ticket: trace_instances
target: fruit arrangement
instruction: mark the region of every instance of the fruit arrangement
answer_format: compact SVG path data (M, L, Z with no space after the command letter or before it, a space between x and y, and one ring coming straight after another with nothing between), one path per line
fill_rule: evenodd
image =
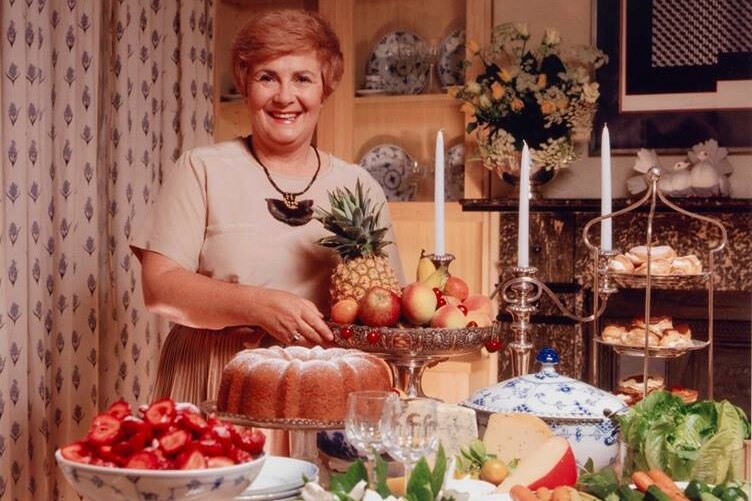
M115 402L104 412L94 417L85 438L62 447L61 454L67 460L98 466L161 470L218 468L251 461L264 452L265 435L259 430L239 429L212 416L204 418L193 404L177 404L168 397L139 408L137 415L133 415L130 405L122 400Z

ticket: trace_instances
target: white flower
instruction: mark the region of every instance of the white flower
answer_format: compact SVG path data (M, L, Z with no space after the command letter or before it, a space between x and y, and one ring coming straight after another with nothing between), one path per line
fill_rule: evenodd
M493 105L490 99L487 95L484 94L480 96L479 101L479 106L482 108L489 108Z
M482 89L480 85L477 81L472 81L466 85L466 90L468 93L477 95L478 94L482 91Z
M452 499L452 498L456 501L469 501L470 497L470 492L463 492L452 489L446 489L439 493L438 500L447 499Z
M513 25L515 30L519 35L523 37L527 37L529 36L529 32L528 28L527 23L522 23L518 22Z
M304 501L335 501L331 493L327 491L316 482L307 482L304 486L302 490L301 495Z
M375 490L367 489L363 498L362 501L401 501L405 500L402 497L398 498L392 495L391 495L386 498L382 498Z
M594 103L598 100L599 96L599 86L598 82L591 82L583 85L583 96L586 102Z
M361 480L354 486L348 494L348 497L356 501L360 501L363 497L367 488L368 484L365 480Z
M551 28L547 28L544 33L543 42L546 45L551 46L558 45L561 40L559 31L555 29Z

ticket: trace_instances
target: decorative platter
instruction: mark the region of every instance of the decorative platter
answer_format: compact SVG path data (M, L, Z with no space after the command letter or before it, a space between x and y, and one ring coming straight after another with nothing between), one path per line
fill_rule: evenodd
M708 346L710 342L700 340L692 339L691 344L683 346L671 347L648 346L648 356L654 358L676 358L681 356L688 352L702 349ZM609 342L598 336L596 342L612 347L615 352L622 355L627 355L635 357L643 357L645 354L644 346L639 346L613 343Z
M215 414L219 418L237 425L275 429L304 430L321 430L340 429L344 428L344 420L334 421L322 420L278 418L264 419L253 418L246 415L217 411L216 400L211 400L200 403L201 410L208 414Z
M412 358L450 356L472 352L481 348L493 335L493 327L471 327L451 329L443 328L422 328L373 327L357 325L345 325L328 323L333 332L335 343L342 347L355 349L394 358L408 357Z
M437 66L438 76L442 86L464 85L465 38L465 30L459 29L449 34L442 42L440 48L440 57Z
M417 186L416 172L414 171L415 161L403 148L393 144L382 144L374 147L367 151L359 161L359 165L368 171L381 185L388 201L408 201L414 199Z
M700 285L705 283L710 277L710 272L703 272L703 273L691 275L651 275L651 285L655 287L673 287L685 285ZM623 273L609 272L608 275L618 285L625 288L645 288L647 285L647 275Z
M398 30L386 34L375 44L369 55L366 66L366 75L380 75L384 91L395 94L421 94L426 84L426 69L423 61L417 51L418 47L425 42L415 33L405 30Z
M445 199L451 201L456 201L464 197L464 144L460 143L448 149L445 156Z

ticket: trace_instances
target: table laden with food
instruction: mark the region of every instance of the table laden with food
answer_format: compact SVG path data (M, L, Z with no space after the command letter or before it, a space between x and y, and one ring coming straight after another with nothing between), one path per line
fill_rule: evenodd
M89 500L239 500L372 501L405 499L411 501L749 501L750 458L750 423L745 411L727 402L666 390L645 372L646 379L624 384L635 391L629 399L557 373L558 353L543 348L532 361L527 334L529 318L546 288L523 262L509 283L498 286L515 322L516 343L508 353L515 358L516 376L477 391L458 406L425 396L420 382L425 368L453 356L483 349L493 352L502 349L491 297L471 292L463 279L449 271L453 256L443 251L443 237L435 253L420 255L414 282L400 289L383 258L385 228L378 226L378 211L360 190L344 190L331 194L332 209L317 211L317 217L333 234L319 243L335 249L342 258L331 279L331 326L338 348L274 347L240 351L224 369L216 401L178 404L167 398L134 408L120 400L92 419L87 435L55 452L58 465L80 495ZM626 253L593 248L599 301L615 301L618 283L630 279L647 281L648 298L652 274L684 273L686 266L712 283L712 254L707 272L698 258L682 258L655 245L648 235L647 247L636 246ZM652 319L647 305L645 318L631 326L605 326L601 342L631 350L648 360L654 350L692 348L688 334L669 319ZM270 456L264 452L266 428L288 429L292 432L292 457ZM595 304L591 321L597 320L602 305ZM665 271L656 259L672 260ZM620 213L602 215L598 222Z

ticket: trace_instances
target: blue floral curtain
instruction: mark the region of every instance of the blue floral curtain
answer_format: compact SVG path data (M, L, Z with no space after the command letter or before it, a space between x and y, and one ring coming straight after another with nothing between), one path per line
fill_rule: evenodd
M168 325L144 311L137 263L126 245L133 226L156 197L164 174L181 150L212 141L212 0L1 0L0 5L2 86L0 96L0 147L2 154L0 205L0 499L78 499L59 474L53 456L56 447L83 436L94 414L118 397L140 404L149 398L159 350Z

